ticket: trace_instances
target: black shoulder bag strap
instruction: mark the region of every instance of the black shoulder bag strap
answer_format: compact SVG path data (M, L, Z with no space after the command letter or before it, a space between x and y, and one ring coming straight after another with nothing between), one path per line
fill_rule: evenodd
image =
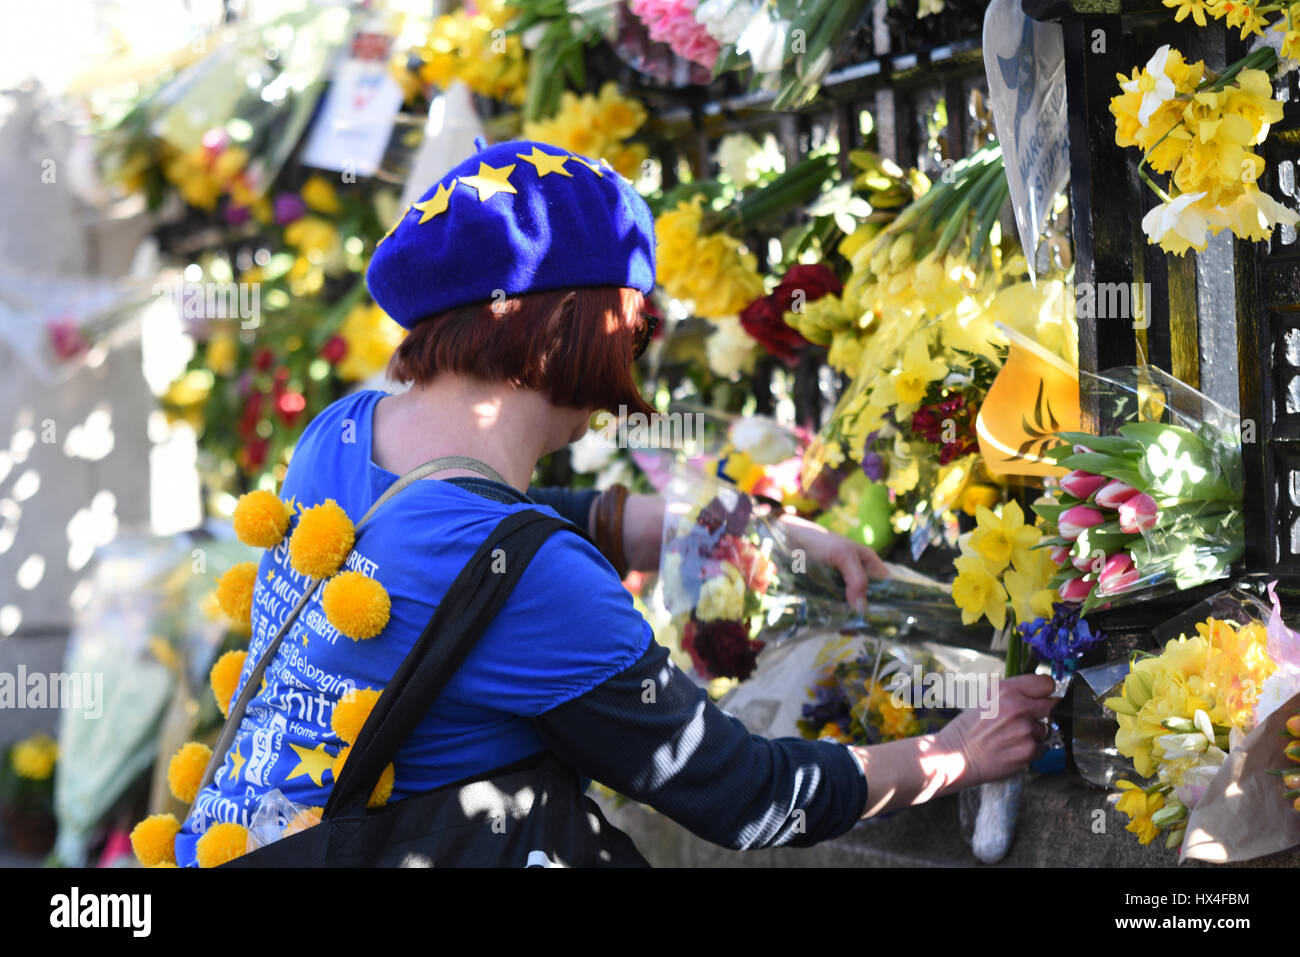
M363 814L369 798L388 764L429 710L501 608L540 546L555 532L563 530L582 535L570 522L530 510L512 513L495 528L451 584L422 633L385 688L359 734L323 811L323 819Z

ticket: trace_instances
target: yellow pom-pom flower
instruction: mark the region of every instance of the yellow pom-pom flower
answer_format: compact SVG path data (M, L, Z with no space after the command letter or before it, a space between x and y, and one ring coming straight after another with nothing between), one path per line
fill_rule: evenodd
M210 683L217 705L223 716L228 716L228 710L247 657L247 652L243 650L231 650L219 657L210 670Z
M381 693L378 689L353 689L341 697L334 710L331 720L332 729L338 737L349 745L355 744L361 730L378 700Z
M250 621L254 587L256 582L258 568L255 562L242 562L234 565L219 578L217 585L217 599L223 612L237 623L246 623Z
M167 774L169 788L174 797L187 804L193 802L197 795L203 774L212 756L212 750L207 746L198 742L189 742L181 747L169 763Z
M196 843L196 854L200 868L210 868L219 866L247 853L248 832L246 828L236 823L218 823L206 831Z
M174 840L182 825L172 813L153 815L139 822L130 833L130 841L134 852L142 864L149 867L171 865L175 864Z
M352 548L355 540L355 528L345 512L334 500L330 499L323 503L304 510L290 539L289 556L291 566L301 574L314 578L326 578L335 574Z
M249 546L268 549L279 544L287 530L291 517L290 507L269 490L256 490L241 496L235 508L232 521L234 530L240 541Z
M395 781L395 768L391 762L384 770L372 793L367 806L373 808L384 806L391 796ZM350 745L341 750L334 758L333 767L334 782L338 781L351 749Z
M327 619L338 631L354 640L373 638L383 630L390 617L391 603L387 592L379 582L359 572L348 571L338 575L327 583L322 593L322 603Z

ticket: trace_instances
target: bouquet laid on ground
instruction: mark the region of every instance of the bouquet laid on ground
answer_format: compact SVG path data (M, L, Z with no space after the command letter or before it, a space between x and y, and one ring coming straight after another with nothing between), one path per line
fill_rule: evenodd
M1047 453L1070 472L1060 480L1060 493L1055 500L1033 506L1052 532L1041 541L1061 568L1051 582L1065 601L1082 602L1085 612L1099 604L1159 586L1185 589L1224 577L1245 549L1241 507L1243 478L1237 417L1194 390L1153 367L1115 370L1097 378L1104 422L1099 435L1065 432L1056 435L1065 444Z
M804 737L866 746L936 732L960 712L934 690L935 684L932 678L928 699L926 687L920 682L920 675L937 676L945 670L943 662L922 647L886 642L883 638L867 637L856 657L836 664L806 689L809 701L803 705L801 718L796 724Z
M1147 782L1117 781L1121 793L1117 807L1130 818L1127 828L1145 845L1163 834L1170 849L1192 839L1183 854L1210 860L1242 858L1283 849L1300 841L1300 828L1277 781L1263 772L1284 764L1289 738L1277 733L1300 701L1300 636L1282 622L1280 604L1269 585L1270 604L1240 588L1218 594L1157 631L1158 638L1177 633L1158 653L1137 656L1119 692L1104 702L1120 723L1114 744Z

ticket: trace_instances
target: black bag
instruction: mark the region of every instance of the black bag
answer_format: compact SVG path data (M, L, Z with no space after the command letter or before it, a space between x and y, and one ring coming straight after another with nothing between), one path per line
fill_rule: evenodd
M558 531L577 532L570 523L531 510L511 514L493 530L449 588L423 632L379 698L332 789L319 824L233 859L225 867L414 867L649 866L628 836L608 823L597 805L582 793L576 775L548 753L376 809L365 807L383 772L499 611L542 542Z

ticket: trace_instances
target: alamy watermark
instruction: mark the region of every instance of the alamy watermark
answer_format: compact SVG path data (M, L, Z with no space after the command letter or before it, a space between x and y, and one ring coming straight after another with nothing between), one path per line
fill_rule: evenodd
M998 714L998 690L999 676L995 673L966 673L925 671L920 664L915 664L910 674L901 670L891 675L885 685L895 707L946 709L978 709L982 718L995 719Z
M592 426L607 439L615 442L619 448L683 448L694 445L704 438L706 416L702 413L658 413L648 416L640 412L628 413L626 405L620 405L617 415L607 412L597 413Z
M171 297L177 315L183 319L240 319L241 328L250 329L260 325L260 283L252 282L161 282L154 285L152 291L155 296Z
M0 709L27 709L66 708L81 711L86 718L97 719L103 715L103 673L28 672L25 665L19 665L16 673L0 672Z

